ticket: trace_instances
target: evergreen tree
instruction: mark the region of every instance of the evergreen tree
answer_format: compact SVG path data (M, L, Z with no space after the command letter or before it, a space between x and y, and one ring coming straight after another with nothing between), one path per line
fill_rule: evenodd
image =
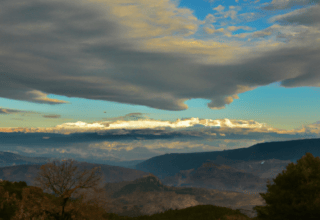
M260 193L260 194L267 204L266 206L258 206L254 207L258 214L258 219L273 220L305 220L320 219L320 157L315 157L310 153L306 153L301 159L297 160L297 164L291 163L287 165L286 170L282 171L274 180L274 184L271 184L269 180L267 185L268 191L267 193Z

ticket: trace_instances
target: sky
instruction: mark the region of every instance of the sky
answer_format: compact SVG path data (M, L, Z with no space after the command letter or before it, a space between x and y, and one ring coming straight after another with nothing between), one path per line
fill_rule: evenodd
M215 151L248 147L257 143L320 137L320 0L281 0L263 1L237 0L233 1L211 0L30 0L1 0L0 9L0 151L12 152L27 156L50 156L73 158L99 158L103 160L125 160L146 159L167 153Z

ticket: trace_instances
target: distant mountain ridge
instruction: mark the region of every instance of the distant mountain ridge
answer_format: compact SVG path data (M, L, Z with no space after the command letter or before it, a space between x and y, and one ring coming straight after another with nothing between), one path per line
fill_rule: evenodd
M312 153L315 157L320 155L320 139L304 139L287 141L262 143L246 148L207 152L193 153L167 154L151 158L135 165L130 166L129 162L133 165L136 161L127 161L128 171L124 171L134 179L139 177L143 174L152 174L161 180L162 183L169 186L180 186L199 187L223 190L251 193L266 192L266 181L275 178L277 174L284 170L290 162L295 162L308 152ZM47 163L48 158L31 158L11 153L3 152L0 156L7 164L15 162L16 166L9 166L0 168L0 178L12 181L26 181L28 185L32 185L30 181L42 164ZM117 166L98 163L78 162L89 167L100 166L104 167L106 176L106 182L110 182L125 181L123 173L124 166ZM116 174L112 172L121 172ZM19 165L18 163L24 163Z
M303 139L301 140L296 140L273 142L259 143L247 148L234 149L222 151L201 152L193 153L172 153L153 157L134 166L132 168L146 172L149 172L162 179L169 176L173 176L183 170L197 169L202 166L202 164L209 160L213 161L218 164L230 165L247 161L261 161L265 160L276 159L285 161L290 160L291 162L295 162L308 152L312 153L315 157L320 155L320 139Z
M19 165L25 165L40 164L44 164L48 163L48 159L56 159L53 157L36 157L24 156L16 153L0 151L0 167L14 166ZM131 168L135 165L139 163L145 161L143 160L138 160L122 161L104 160L102 164L125 167L127 168ZM87 160L81 159L74 159L81 162L96 163L94 160L88 159Z
M76 166L81 170L85 169L89 170L100 165L106 183L105 188L110 196L112 210L117 213L135 212L135 206L140 207L134 215L145 214L150 214L170 208L183 208L202 203L245 208L250 209L255 205L259 205L263 202L256 192L266 192L266 179L272 179L279 173L291 162L295 162L308 152L312 153L315 157L320 155L320 139L306 139L278 142L260 143L247 148L219 151L195 153L167 154L151 158L130 168L101 164L76 161ZM32 181L39 170L41 164L30 165L26 164L4 167L0 168L0 179L12 181L26 181L28 185L33 185ZM8 155L6 162L28 162L24 156L16 157L14 153L4 154L0 155ZM34 160L29 158L29 162L41 162L38 157ZM251 193L240 193L242 189ZM40 158L47 162L47 158Z
M30 157L24 156L14 153L8 152L4 152L0 151L0 167L12 166L26 164L44 164L48 162L47 160L51 158L45 157Z
M127 181L128 184L124 185L120 190L113 193L113 198L118 198L123 195L131 194L137 191L138 192L155 192L172 191L168 189L170 188L170 187L163 185L159 179L152 175L147 175L135 180L131 182ZM107 185L106 188L108 187Z
M149 174L149 173L141 171L123 167L109 165L101 164L95 164L75 161L75 166L77 166L79 171L90 170L94 168L100 166L103 178L106 183L111 182L131 181L141 177ZM22 164L24 165L19 165L3 167L0 167L0 179L5 180L12 181L10 182L17 181L15 182L24 181L29 185L27 186L34 185L33 179L34 180L40 170L41 164L30 164L32 165Z

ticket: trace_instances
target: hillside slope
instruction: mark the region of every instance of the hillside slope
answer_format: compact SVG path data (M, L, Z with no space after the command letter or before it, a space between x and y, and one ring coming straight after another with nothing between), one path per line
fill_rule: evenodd
M133 168L139 170L146 172L149 172L162 179L169 176L173 176L183 170L198 169L204 163L209 160L221 165L232 165L245 162L261 162L266 160L275 159L286 161L296 162L296 160L301 158L306 152L310 152L315 156L320 156L320 139L305 139L301 140L297 140L274 142L260 143L247 148L234 149L230 150L220 151L189 153L174 153L153 157L134 166Z

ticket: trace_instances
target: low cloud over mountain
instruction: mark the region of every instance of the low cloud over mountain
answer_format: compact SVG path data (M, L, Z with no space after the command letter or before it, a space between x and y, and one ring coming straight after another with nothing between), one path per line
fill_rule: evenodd
M178 153L209 151L217 151L247 147L261 142L281 140L289 140L319 137L320 125L316 123L304 126L298 129L287 130L277 129L252 120L206 119L193 118L177 120L173 122L149 119L136 118L136 120L121 120L98 121L91 123L87 123L79 121L75 123L65 123L53 127L41 128L0 128L0 136L1 150L6 151L19 153L26 156L33 155L51 157L69 157L79 159L95 161L114 160L114 161L133 160L143 160L148 158L166 153ZM136 115L125 116L126 119Z

